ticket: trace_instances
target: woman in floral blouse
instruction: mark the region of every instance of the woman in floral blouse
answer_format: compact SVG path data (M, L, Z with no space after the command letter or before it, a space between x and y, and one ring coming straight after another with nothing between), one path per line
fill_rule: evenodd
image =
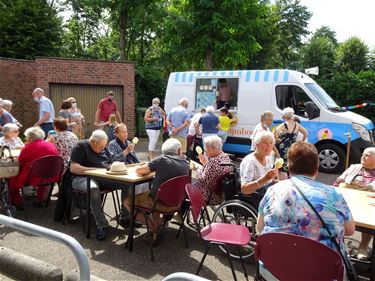
M202 192L205 200L207 204L214 205L222 203L223 199L223 194L222 190L216 188L218 184L221 184L221 180L224 175L230 172L231 168L229 167L223 167L219 164L226 163L230 163L231 161L228 155L222 151L222 141L220 137L216 136L209 136L204 139L204 145L206 156L202 154L198 155L200 161L204 166L197 171L197 181L195 184Z

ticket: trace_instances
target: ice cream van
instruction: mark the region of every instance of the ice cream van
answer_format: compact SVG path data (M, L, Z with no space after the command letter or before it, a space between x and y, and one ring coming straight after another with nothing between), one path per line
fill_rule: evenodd
M345 165L347 145L350 133L350 161L359 163L361 154L366 147L373 146L375 142L375 133L374 124L368 119L355 113L343 110L314 80L304 73L290 70L278 69L270 70L244 70L175 72L170 74L165 97L165 109L168 114L172 108L177 106L180 99L184 97L189 100L189 108L193 113L210 105L216 107L220 84L224 82L230 89L230 99L229 103L231 111L238 116L238 124L230 130L230 134L224 146L224 151L239 155L249 153L251 142L250 137L256 124L260 122L261 111L269 110L274 113L274 127L283 122L282 117L282 110L286 107L293 108L301 123L308 131L308 141L316 146L319 152L320 164L320 170L324 172L336 173L342 171Z

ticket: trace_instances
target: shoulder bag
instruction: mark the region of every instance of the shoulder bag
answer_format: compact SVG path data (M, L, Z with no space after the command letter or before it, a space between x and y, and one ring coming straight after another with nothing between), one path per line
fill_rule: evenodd
M17 158L12 157L10 148L7 146L1 146L0 149L0 178L8 178L17 176L19 173L19 162ZM5 153L7 149L8 153Z
M292 176L291 180L293 184L302 197L307 203L317 216L321 222L323 227L324 227L327 232L329 236L329 237L334 244L338 251L342 259L346 269L346 273L349 281L359 281L359 279L355 269L344 247L343 247L337 242L336 237L329 229L327 225L312 204L298 186L301 182L299 180L293 177Z

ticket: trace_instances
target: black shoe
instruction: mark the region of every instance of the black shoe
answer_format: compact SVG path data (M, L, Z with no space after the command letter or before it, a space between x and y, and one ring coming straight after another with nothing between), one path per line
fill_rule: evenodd
M120 216L119 221L119 225L121 225L124 229L130 226L130 219L126 219L126 218ZM136 221L134 223L134 228L139 228L143 226L142 224Z
M100 240L104 240L107 237L108 231L107 227L100 227L97 229L96 236L97 240L102 241Z

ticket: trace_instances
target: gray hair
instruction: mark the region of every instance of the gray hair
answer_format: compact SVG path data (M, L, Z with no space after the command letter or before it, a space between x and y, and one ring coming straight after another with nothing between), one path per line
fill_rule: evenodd
M3 105L6 106L12 106L13 104L13 102L9 100L3 100Z
M179 102L179 105L186 107L187 107L189 102L187 98L181 98Z
M207 106L206 109L207 114L208 113L216 111L214 110L216 109L212 106Z
M161 150L162 150L162 154L167 155L177 155L179 154L178 150L181 148L181 144L178 140L173 138L168 138L163 144Z
M254 140L255 145L257 145L262 142L268 139L269 140L273 140L271 141L275 142L275 139L273 133L269 131L261 131L255 135Z
M208 136L204 138L203 143L204 141L204 147L209 147L214 149L218 151L222 150L222 139L219 137L215 135L211 135L213 136Z
M43 130L39 127L31 127L27 129L26 130L24 133L25 137L29 140L27 141L34 141L39 139L43 139L45 138L45 134Z
M283 117L287 119L292 119L294 115L294 110L292 108L288 107L286 107L285 109L284 107L283 113Z
M16 124L10 123L8 123L3 126L3 131L2 131L5 136L8 132L10 132L15 129L18 130L19 128Z
M89 139L90 142L95 141L95 142L99 142L103 140L108 140L108 137L106 133L102 130L97 130L93 131Z
M272 120L274 115L273 112L269 111L268 111L263 111L261 114L261 121L263 121L267 119L272 118Z
M33 93L39 92L43 94L44 96L44 90L41 88L35 88L33 91Z
M365 149L364 152L369 153L374 157L375 157L375 147L369 147Z
M154 102L160 103L160 99L157 97L156 97L152 99L152 103L156 103Z

